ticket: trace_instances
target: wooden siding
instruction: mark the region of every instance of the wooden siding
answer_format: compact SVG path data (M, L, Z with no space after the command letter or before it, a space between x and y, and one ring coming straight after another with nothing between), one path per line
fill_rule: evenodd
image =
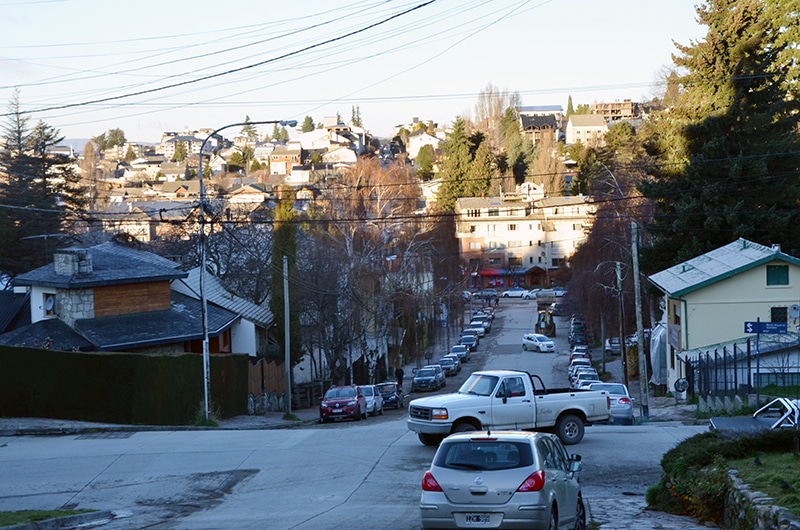
M275 393L280 394L286 391L286 386L285 368L282 363L272 360L261 358L254 364L250 365L248 382L249 394L253 396L259 396L263 393L271 394Z
M98 287L94 288L94 318L140 313L154 311L167 310L171 309L170 286L168 281Z

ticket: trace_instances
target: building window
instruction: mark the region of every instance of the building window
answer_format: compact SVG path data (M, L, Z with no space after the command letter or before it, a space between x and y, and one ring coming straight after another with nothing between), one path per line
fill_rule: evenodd
M499 248L499 246L498 242L494 241L489 241L488 246L489 249L495 249Z
M488 259L488 264L494 266L500 266L501 264L501 258L494 257Z
M542 242L540 239L538 242L538 246L540 247L542 246Z
M770 307L771 322L785 323L788 322L788 311L787 307Z
M508 231L516 231L517 229L517 225L515 224L509 224L508 227Z
M470 233L475 233L476 231L476 226L474 225L470 225L469 230Z
M521 241L509 241L508 244L508 248L517 248L522 247L522 245Z
M490 208L488 211L488 216L492 217L496 217L499 216L499 209L497 208Z
M508 258L508 263L509 267L520 267L522 264L522 258L518 257L510 256Z
M529 257L529 263L531 263L532 265L533 261L533 257Z
M789 270L788 265L767 265L766 270L766 274L767 286L789 286Z
M468 217L480 217L480 210L476 209L469 209L467 213Z
M472 250L480 250L481 248L481 243L479 242L470 242L469 245L469 249Z
M565 261L564 258L552 258L552 266L555 267L561 267L565 265Z

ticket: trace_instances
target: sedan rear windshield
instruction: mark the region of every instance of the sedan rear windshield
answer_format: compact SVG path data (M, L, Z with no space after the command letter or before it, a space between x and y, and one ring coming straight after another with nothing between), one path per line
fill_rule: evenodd
M481 470L497 470L530 467L533 463L533 457L530 444L523 442L508 442L496 440L490 441L475 441L466 440L455 442L443 442L435 457L434 465L452 469Z
M415 376L424 377L434 377L436 372L432 369L421 369L416 372Z

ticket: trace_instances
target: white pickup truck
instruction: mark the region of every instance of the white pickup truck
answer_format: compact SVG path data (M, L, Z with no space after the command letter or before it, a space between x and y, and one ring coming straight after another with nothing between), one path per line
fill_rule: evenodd
M524 371L508 370L474 371L456 393L447 394L415 399L409 403L407 425L410 430L416 432L423 445L438 445L444 437L452 433L477 430L546 430L555 432L565 445L577 444L583 439L585 426L595 422L609 420L610 399L606 391L573 390L568 388L546 389L540 377Z

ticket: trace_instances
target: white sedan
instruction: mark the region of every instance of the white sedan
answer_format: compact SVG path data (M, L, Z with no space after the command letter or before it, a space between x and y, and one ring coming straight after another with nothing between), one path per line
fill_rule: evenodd
M535 350L541 352L555 352L555 346L553 341L548 337L541 334L530 333L524 335L522 339L522 346L523 350Z
M510 297L521 298L527 293L527 290L521 287L513 287L503 292L501 296L508 298Z

